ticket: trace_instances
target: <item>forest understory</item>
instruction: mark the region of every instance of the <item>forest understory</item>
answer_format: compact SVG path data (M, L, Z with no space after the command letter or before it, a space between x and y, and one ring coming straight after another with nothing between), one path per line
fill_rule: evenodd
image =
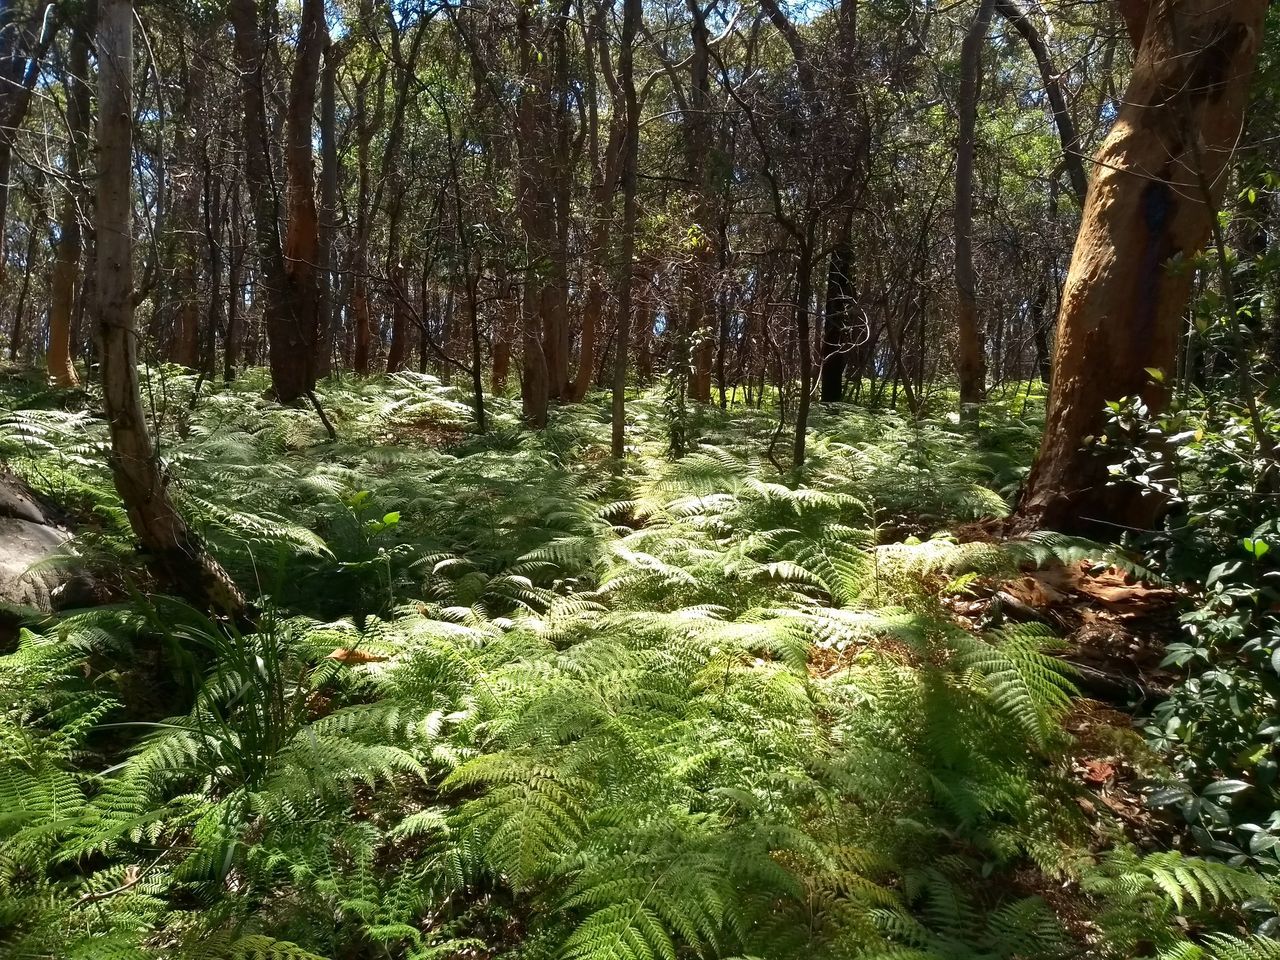
M1280 960L1280 5L1239 0L0 0L0 822L0 960Z
M1008 534L1001 523L1040 443L1044 389L1022 383L988 399L980 424L960 423L945 392L920 418L845 403L814 411L805 468L780 472L767 456L776 409L672 408L657 391L632 398L626 463L613 461L606 397L556 409L541 433L522 429L517 404L491 397L489 430L477 434L466 392L418 374L323 380L316 394L336 439L312 409L267 401L264 370L223 385L162 365L143 382L170 493L203 543L253 601L238 622L197 610L152 581L112 482L98 390L59 391L12 371L1 380L0 455L72 537L24 575L30 604L0 609L0 953L9 957L482 958L848 957L852 958L1275 957L1276 863L1274 604L1267 554L1275 532L1237 529L1256 506L1218 470L1248 422L1243 412L1183 410L1186 502L1201 516L1192 539L1151 534L1107 545L1051 533ZM672 456L673 415L686 449Z

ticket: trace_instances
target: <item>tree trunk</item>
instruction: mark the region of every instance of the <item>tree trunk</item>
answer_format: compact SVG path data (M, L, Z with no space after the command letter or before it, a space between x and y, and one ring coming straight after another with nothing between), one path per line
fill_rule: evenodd
M1051 383L1052 366L1048 343L1048 330L1047 307L1049 299L1049 286L1047 278L1042 278L1038 286L1029 311L1029 321L1035 352L1036 373L1044 384Z
M804 465L806 454L807 424L812 395L813 363L813 350L810 313L812 262L812 239L807 239L801 245L797 277L797 286L794 316L799 372L799 390L795 430L793 442L793 463L797 471Z
M492 393L501 396L506 394L510 373L512 345L511 341L515 331L520 327L521 305L514 286L507 277L505 269L500 263L499 268L498 287L502 294L502 301L497 305L492 323Z
M321 208L320 212L318 294L319 311L315 359L315 371L318 378L328 376L331 372L335 323L335 301L333 287L333 275L335 270L334 241L337 232L338 198L339 194L336 107L336 77L339 58L336 47L331 40L326 47L321 83L320 136L321 162Z
M573 402L582 401L596 378L597 343L606 297L607 260L613 223L613 204L622 138L625 132L625 108L622 103L624 96L610 65L610 39L605 19L606 3L595 3L589 38L584 44L584 52L587 56L587 134L592 165L591 206L594 219L587 271L587 287L583 305L578 368L568 399ZM598 111L599 97L595 80L597 60L609 91L612 109L607 135L601 138ZM593 50L599 46L599 57L593 57Z
M710 403L713 358L715 353L714 298L710 295L711 273L717 258L713 243L718 234L714 221L716 215L710 178L712 139L709 127L711 112L710 61L710 34L707 24L708 11L702 8L699 0L685 0L690 19L691 52L688 59L690 72L689 95L684 117L687 178L693 186L692 219L699 231L690 252L686 339L689 355L689 396L696 404Z
M44 67L43 60L52 43L59 18L54 12L55 0L41 0L33 5L27 18L21 24L15 20L14 0L0 0L0 280L3 280L7 262L7 218L13 150L18 130L27 114L35 85Z
M622 152L623 221L621 241L617 341L615 345L612 392L611 454L619 462L625 453L625 395L631 322L634 250L638 205L637 201L639 110L634 79L633 52L642 14L642 0L624 0L624 14L619 61L619 71L625 117Z
M829 267L823 325L822 363L820 381L820 402L825 403L839 402L843 399L845 371L850 350L850 316L853 305L854 287L852 278L853 252L850 234L850 225L846 223L832 256Z
M232 214L229 226L230 246L228 257L228 283L227 332L223 347L223 380L228 383L234 381L243 346L243 295L242 277L245 251L241 237L240 220L236 208L241 195L239 184L235 183L231 189L232 203L231 208Z
M352 321L354 325L354 344L352 366L355 373L360 376L366 376L370 373L371 363L372 325L366 278L358 272L351 279L351 303ZM367 263L362 265L358 257L352 267L357 270L367 270Z
M59 238L51 283L47 364L48 374L59 388L77 387L79 380L71 355L71 328L75 291L82 252L82 235L80 218L81 192L81 159L90 122L90 91L88 85L89 39L84 28L77 24L71 38L66 75L68 140L66 158L66 178L60 216Z
M540 428L546 425L550 395L549 370L543 343L549 292L545 274L549 273L554 233L554 213L548 193L545 151L552 133L546 114L545 90L525 88L516 107L517 151L516 206L528 245L521 298L521 384L522 418L530 426ZM530 11L523 4L516 13L520 74L531 78L542 56L534 50Z
M387 278L392 289L392 332L387 359L387 373L393 373L404 369L409 346L409 307L407 301L408 294L403 267L395 263Z
M638 311L639 322L634 324L637 344L636 375L638 382L643 385L649 384L653 378L653 333L655 306L652 286L641 300Z
M199 365L200 337L200 299L197 270L200 208L203 178L200 174L197 159L203 149L203 138L196 134L196 125L204 119L203 98L205 51L196 50L189 65L185 43L180 81L183 93L175 127L173 161L166 166L171 182L171 226L165 231L169 236L168 267L171 283L166 300L172 323L169 360L192 370Z
M133 99L132 94L132 0L100 0L98 45L99 83L97 294L99 331L102 345L103 402L110 429L112 475L132 527L158 576L169 587L205 608L238 617L245 608L244 598L222 568L205 551L171 502L144 417L137 376L136 351L137 333L133 310L132 225L133 202L131 192Z
M955 229L955 279L957 294L958 373L962 419L976 419L979 405L984 399L986 374L983 325L978 310L975 275L972 256L973 186L977 107L981 77L982 49L990 28L995 0L980 0L980 6L962 43L960 92L958 101L959 129L956 166Z
M292 309L292 324L285 339L291 351L295 351L293 376L300 377L304 394L315 384L315 349L320 307L317 268L319 261L319 221L315 197L313 119L322 53L328 42L324 0L303 0L297 51L290 83L285 126L285 162L288 218L284 251L287 292ZM274 369L276 346L273 342L272 349Z
M217 365L216 352L217 335L224 325L225 306L221 293L221 283L224 261L223 229L228 219L230 208L223 190L224 185L220 175L215 173L214 164L208 153L208 141L204 143L203 172L203 207L205 243L208 249L209 282L205 337L200 362L202 377L212 380Z
M9 361L17 361L22 349L24 333L24 324L31 278L34 273L34 261L42 231L32 226L28 229L28 241L23 273L11 328L9 347ZM40 218L42 211L37 210L36 216Z
M1079 137L1067 106L1062 75L1054 66L1040 33L1014 0L996 0L996 9L1022 36L1036 61L1059 135L1063 151L1063 160L1077 203L1083 208L1087 187L1087 177L1084 167Z
M241 78L241 93L244 103L244 168L253 208L263 320L267 335L271 381L278 401L287 404L301 400L314 385L312 357L316 316L314 295L315 229L314 198L310 202L310 222L289 230L292 264L287 268L279 225L281 214L277 183L272 170L272 154L266 109L264 68L268 54L255 0L230 0L236 62ZM300 50L295 70L295 82L311 73L311 85L298 84L297 97L307 97L305 118L300 113L303 102L290 104L287 169L311 183L310 107L314 98L314 71L312 64L323 42L316 28L318 0L307 0ZM290 212L306 216L307 197L302 196L303 183L289 182L286 187ZM311 249L309 262L299 265L296 256ZM319 25L323 25L323 9L319 10Z
M1017 522L1021 527L1115 532L1117 525L1144 526L1153 521L1160 505L1122 487L1106 487L1107 463L1086 441L1103 433L1105 401L1141 394L1152 409L1161 409L1168 398L1165 384L1153 383L1148 368L1163 371L1168 381L1174 374L1180 325L1194 271L1168 268L1175 258L1184 263L1205 246L1226 179L1222 174L1240 131L1261 36L1266 0L1188 0L1178 5L1152 3L1143 17L1131 9L1126 16L1137 51L1135 66L1114 127L1099 151L1073 256L1061 297L1047 423L1042 445L1019 508ZM1201 183L1214 185L1206 199Z

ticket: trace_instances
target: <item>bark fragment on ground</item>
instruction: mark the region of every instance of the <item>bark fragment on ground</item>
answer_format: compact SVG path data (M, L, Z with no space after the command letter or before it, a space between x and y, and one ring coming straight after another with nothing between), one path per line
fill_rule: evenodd
M1178 635L1179 592L1171 587L1138 580L1116 568L1087 561L1021 571L1016 577L983 579L968 585L965 592L943 597L943 602L958 618L974 627L1003 623L1038 621L1048 625L1064 638L1064 646L1055 653L1077 671L1076 684L1086 695L1128 711L1165 693L1172 678L1159 666L1167 642Z

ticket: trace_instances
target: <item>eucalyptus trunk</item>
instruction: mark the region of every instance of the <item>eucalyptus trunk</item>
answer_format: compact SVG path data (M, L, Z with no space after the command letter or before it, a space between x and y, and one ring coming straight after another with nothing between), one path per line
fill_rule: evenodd
M1178 4L1131 5L1124 10L1136 51L1135 65L1114 126L1097 154L1081 227L1060 301L1046 429L1038 457L1021 500L1017 521L1022 527L1115 532L1121 527L1150 525L1160 507L1154 498L1143 499L1121 486L1109 486L1108 459L1092 440L1103 434L1106 401L1140 395L1153 411L1164 407L1176 367L1179 332L1195 271L1170 267L1194 258L1209 239L1227 178L1223 175L1241 130L1267 6L1264 0L1186 0Z

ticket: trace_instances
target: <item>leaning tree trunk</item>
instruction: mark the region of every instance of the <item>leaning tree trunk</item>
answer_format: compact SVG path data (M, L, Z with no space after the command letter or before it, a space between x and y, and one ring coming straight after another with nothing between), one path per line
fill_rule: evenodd
M1063 153L1063 164L1067 172L1073 195L1082 208L1087 190L1087 177L1080 148L1080 139L1066 101L1064 76L1053 64L1047 47L1040 33L1015 0L996 0L995 8L1022 36L1036 61L1059 135Z
M1155 410L1164 405L1168 391L1146 371L1156 369L1173 378L1180 324L1195 271L1170 268L1172 260L1188 261L1207 241L1225 183L1223 172L1239 136L1261 37L1266 0L1185 0L1178 4L1122 5L1138 55L1115 125L1098 154L1075 250L1061 297L1048 416L1040 452L1021 501L1017 521L1020 527L1115 531L1116 526L1144 526L1153 521L1158 505L1122 487L1107 487L1107 461L1087 441L1103 432L1105 402L1138 394Z
M132 0L101 0L98 42L99 78L97 286L103 401L111 436L111 466L113 478L132 527L159 578L170 588L205 608L232 615L243 613L245 601L225 571L206 553L169 498L153 444L146 425L137 376L137 332L133 310L131 163L132 159Z

